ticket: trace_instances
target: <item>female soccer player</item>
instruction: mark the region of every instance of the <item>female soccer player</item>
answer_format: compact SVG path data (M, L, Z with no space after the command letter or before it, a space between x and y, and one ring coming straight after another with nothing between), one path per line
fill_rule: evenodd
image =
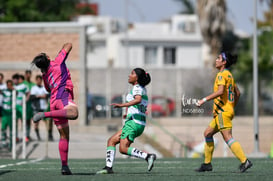
M120 153L139 158L146 160L148 163L148 171L152 170L156 156L155 154L150 154L129 146L134 142L135 138L141 135L144 130L146 123L146 116L145 114L148 102L148 98L147 93L145 86L150 83L151 80L150 75L140 68L134 68L129 76L128 82L134 86L126 98L126 103L118 104L111 104L116 108L127 107L127 112L125 124L122 129L109 138L107 143L106 160L106 166L101 170L96 173L99 174L110 174L114 172L112 168L115 156L116 145L119 143L119 149Z
M211 162L214 149L214 144L213 135L217 133L217 132L221 132L224 140L227 144L235 156L240 160L241 164L239 168L240 172L244 172L253 165L248 159L247 159L241 146L232 136L232 120L234 116L234 108L238 101L240 96L240 92L238 88L235 83L234 79L228 68L237 61L237 56L234 56L227 52L223 52L217 57L215 66L219 71L216 77L214 85L214 92L211 94L198 101L198 106L200 106L206 102L213 99L214 100L213 111L213 119L204 133L205 141L205 158L204 163L195 171L201 172L208 171L212 171L212 167Z
M72 43L65 43L55 59L51 61L49 57L45 53L41 53L36 56L32 62L32 64L37 66L41 71L43 75L44 85L46 89L50 94L50 112L40 112L34 115L33 119L34 123L35 123L44 118L53 118L58 130L60 134L59 149L62 165L61 173L64 175L72 175L67 163L68 159L69 137L69 128L68 119L77 119L78 115L78 110L77 106L73 101L73 85L71 79L70 72L66 66L65 61L68 55L72 48Z

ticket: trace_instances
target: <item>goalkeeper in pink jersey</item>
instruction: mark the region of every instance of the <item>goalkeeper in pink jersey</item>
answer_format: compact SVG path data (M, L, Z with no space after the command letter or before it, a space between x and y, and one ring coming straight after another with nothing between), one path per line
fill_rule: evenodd
M50 112L39 112L33 116L33 121L36 122L44 118L53 118L55 124L60 134L59 149L62 165L61 173L64 175L70 175L72 174L68 166L68 159L69 137L69 128L68 119L77 119L78 115L78 109L77 105L73 101L73 85L71 79L70 73L65 63L67 57L72 48L72 43L65 43L55 59L51 60L45 53L40 53L33 59L32 64L37 66L41 70L43 77L45 87L50 94Z

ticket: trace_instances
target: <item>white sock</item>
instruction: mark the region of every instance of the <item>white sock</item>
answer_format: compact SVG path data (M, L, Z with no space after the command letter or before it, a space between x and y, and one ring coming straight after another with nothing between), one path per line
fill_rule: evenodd
M111 168L113 165L113 164L115 157L115 150L116 152L115 147L107 147L106 158L106 166Z
M129 150L130 150L130 154L129 155L139 158L146 159L146 158L148 154L147 153L142 151L135 148L130 147Z

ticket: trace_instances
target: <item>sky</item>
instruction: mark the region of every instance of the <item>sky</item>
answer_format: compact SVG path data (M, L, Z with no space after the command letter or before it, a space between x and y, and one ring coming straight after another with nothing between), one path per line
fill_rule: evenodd
M129 23L130 22L157 22L161 20L166 19L177 13L181 10L180 4L173 0L89 0L90 2L99 4L99 14L103 16L109 16L121 18L126 18L127 13ZM253 25L251 21L251 17L253 17L254 8L254 4L253 0L226 0L227 5L228 9L227 16L230 21L234 24L235 29L251 34L253 31ZM258 0L257 9L258 19L263 19L263 13L267 8L265 3L262 3Z

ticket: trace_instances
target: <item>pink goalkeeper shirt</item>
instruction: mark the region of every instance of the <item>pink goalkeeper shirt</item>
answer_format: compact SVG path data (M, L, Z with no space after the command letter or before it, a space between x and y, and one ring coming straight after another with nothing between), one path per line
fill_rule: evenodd
M55 60L51 61L47 72L43 74L44 86L45 84L46 89L50 92L51 96L50 103L52 103L57 99L62 99L63 92L64 93L67 89L71 94L73 100L73 83L72 83L70 74L69 70L66 66L65 61L67 57L67 53L63 48L59 53Z

